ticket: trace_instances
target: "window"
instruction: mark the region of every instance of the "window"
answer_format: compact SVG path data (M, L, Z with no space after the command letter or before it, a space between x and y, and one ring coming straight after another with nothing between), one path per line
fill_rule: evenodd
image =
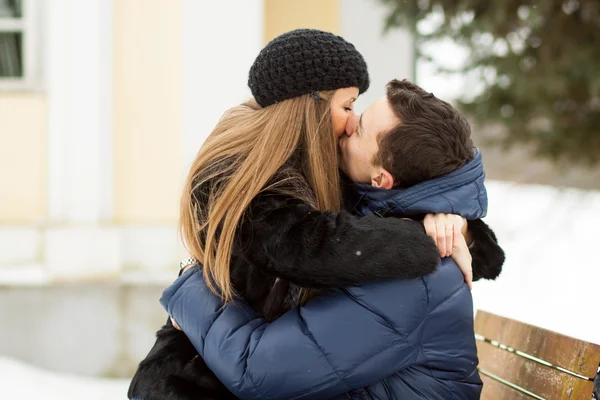
M32 13L30 9L31 5L31 0L0 0L0 89L25 89L31 87L33 75L32 50L32 43L33 33L31 29Z

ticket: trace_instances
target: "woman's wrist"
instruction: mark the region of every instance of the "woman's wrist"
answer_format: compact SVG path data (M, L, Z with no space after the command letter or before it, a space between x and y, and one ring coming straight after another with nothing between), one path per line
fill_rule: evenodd
M184 273L189 269L198 264L198 262L195 258L191 257L184 259L180 264L180 276Z

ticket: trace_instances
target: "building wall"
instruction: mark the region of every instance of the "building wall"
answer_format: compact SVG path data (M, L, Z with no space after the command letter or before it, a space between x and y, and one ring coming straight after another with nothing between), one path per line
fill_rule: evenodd
M310 28L333 32L339 35L340 29L340 21L341 17L339 0L313 0L297 1L275 0L264 0L264 14L265 18L264 31L264 42L266 43L282 33L295 29L302 28Z
M183 52L183 111L182 138L181 145L183 156L182 174L185 175L192 161L205 139L215 126L225 110L250 98L251 94L247 86L247 74L254 59L263 45L263 0L221 0L217 2L183 0Z
M0 93L0 224L35 224L47 214L47 105L45 96L41 93Z
M137 365L147 354L154 342L156 330L166 322L165 312L157 301L162 291L162 285L123 285L108 282L71 285L57 285L38 287L0 287L0 314L8 324L3 324L0 330L0 355L13 357L50 370L85 375L115 377L132 377Z
M181 149L182 99L182 1L162 0L154 1L150 7L145 0L114 1L114 186L114 221L120 223L175 223L178 217L178 201L181 184Z
M372 45L380 40L382 12L367 0L310 0L303 2L268 0L206 2L157 0L152 7L144 7L142 0L125 0L120 2L56 0L51 8L36 0L42 16L43 75L47 79L42 91L35 93L3 92L0 96L1 136L10 146L3 147L2 168L0 172L3 205L0 209L0 224L21 224L48 221L55 225L114 223L124 226L174 226L178 217L178 203L181 187L190 162L224 110L251 97L246 85L247 72L255 56L265 43L282 32L301 27L317 28L343 34L363 52L371 68L372 90L363 96L362 103L373 100L388 77L410 75L412 63L408 36L389 36L382 44Z
M409 32L405 30L395 30L384 34L384 20L387 12L381 3L373 0L341 0L341 35L350 42L354 44L364 57L368 66L371 82L369 90L356 101L356 107L359 113L377 99L385 94L385 84L392 79L414 79L414 56L413 41Z

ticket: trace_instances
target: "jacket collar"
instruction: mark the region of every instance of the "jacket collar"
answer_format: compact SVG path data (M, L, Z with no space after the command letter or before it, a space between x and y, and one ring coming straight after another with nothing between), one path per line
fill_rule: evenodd
M362 184L353 184L348 187L347 205L349 210L360 215L365 215L373 213L380 215L413 215L429 213L452 213L461 215L468 219L476 219L485 216L487 211L487 193L484 185L485 173L483 167L481 152L476 148L474 157L461 168L451 173L438 178L423 182L408 188L386 190Z

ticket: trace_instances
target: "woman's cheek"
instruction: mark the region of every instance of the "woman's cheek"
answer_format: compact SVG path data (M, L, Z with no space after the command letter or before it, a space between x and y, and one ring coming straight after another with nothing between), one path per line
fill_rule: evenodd
M335 138L338 139L345 133L345 125L339 118L333 125L333 129Z

